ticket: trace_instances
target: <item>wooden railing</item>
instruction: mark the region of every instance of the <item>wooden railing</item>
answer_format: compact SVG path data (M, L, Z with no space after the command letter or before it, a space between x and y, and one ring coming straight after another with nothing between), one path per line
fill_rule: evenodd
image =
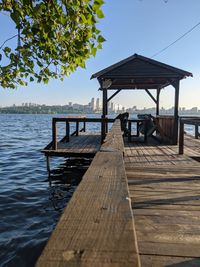
M197 140L200 136L199 130L200 122L200 117L184 117L180 118L180 124L179 141L179 154L183 154L184 152L184 125L194 125L195 127L195 137Z
M157 123L161 129L162 131L163 136L161 137L165 140L163 141L173 142L174 138L174 123L175 119L174 116L158 116L154 119L156 119Z
M53 118L52 121L52 149L55 150L57 149L57 137L58 133L57 124L59 122L65 122L66 125L65 130L66 131L65 136L62 140L63 141L69 142L70 138L70 136L76 135L77 137L79 134L79 132L86 131L86 123L98 123L102 126L100 126L101 130L102 142L103 142L106 133L105 132L105 125L109 124L107 123L112 123L116 120L105 118L106 119L98 118L88 118L80 116L78 117L61 117ZM72 133L70 133L70 123L76 123L76 130ZM83 124L81 129L80 126L81 124Z
M119 266L117 267L132 266L137 267L141 266L137 244L135 228L128 188L124 164L123 155L124 148L121 129L119 120L117 120L108 134L100 150L95 156L90 166L63 213L45 248L36 265L37 267L52 266L72 266L77 267L81 266L88 267L96 267L105 266L110 267Z

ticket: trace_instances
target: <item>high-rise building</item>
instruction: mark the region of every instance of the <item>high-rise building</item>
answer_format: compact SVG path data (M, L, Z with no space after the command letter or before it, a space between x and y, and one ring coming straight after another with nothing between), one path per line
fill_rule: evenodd
M96 100L96 110L99 111L100 109L100 99L98 97Z
M111 102L111 112L114 112L115 111L114 104L115 103Z
M91 100L91 106L93 112L95 109L95 99L93 97Z

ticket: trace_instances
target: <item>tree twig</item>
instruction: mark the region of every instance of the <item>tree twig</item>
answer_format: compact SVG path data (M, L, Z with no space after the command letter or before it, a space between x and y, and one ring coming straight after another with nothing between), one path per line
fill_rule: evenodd
M0 51L2 49L6 42L7 42L17 37L19 35L17 34L13 36L4 41L0 47Z

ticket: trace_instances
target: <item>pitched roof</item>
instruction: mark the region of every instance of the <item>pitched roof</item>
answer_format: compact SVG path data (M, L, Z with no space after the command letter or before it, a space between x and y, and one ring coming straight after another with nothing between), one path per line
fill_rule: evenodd
M192 73L171 66L157 61L140 55L135 54L96 73L91 76L91 79L96 77L99 81L109 79L115 81L109 89L116 88L140 88L137 86L141 86L141 89L150 88L154 88L163 87L170 84L169 81L170 78L182 79L188 76L192 76Z

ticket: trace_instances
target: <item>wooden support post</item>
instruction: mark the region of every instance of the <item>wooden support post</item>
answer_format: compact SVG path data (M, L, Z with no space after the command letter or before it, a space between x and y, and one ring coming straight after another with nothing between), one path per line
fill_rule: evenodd
M76 136L78 136L79 132L79 122L77 120L76 125Z
M51 176L50 163L50 157L48 156L46 156L47 169L48 175L49 185L51 186L52 181L51 180Z
M171 82L171 83L175 89L175 94L174 111L174 122L173 137L172 144L175 145L177 144L178 136L178 116L179 100L179 80L178 80Z
M160 102L159 104L160 100L160 90L162 89L157 89L157 95L156 108L156 116L159 116L159 111L160 107L159 106Z
M148 89L145 89L145 90L147 93L156 104L157 102L157 101Z
M108 98L107 101L108 102L122 90L123 89L118 89L115 93Z
M139 122L137 122L136 128L137 126L136 131L136 135L138 138L140 134L139 131Z
M53 150L56 150L57 148L57 130L56 119L55 121L53 117L52 122L52 146Z
M105 138L107 130L107 124L105 120L106 117L108 113L108 108L107 104L108 106L107 99L107 89L102 88L104 89L102 89L103 93L103 101L102 108L103 106L102 112L103 110L102 117L103 120L102 125L102 137L101 140L102 138L102 142Z
M84 120L83 125L83 132L86 132L86 122Z
M131 125L131 121L128 121L128 142L131 142L131 127L132 129Z
M102 144L104 140L106 135L105 132L105 122L103 118L103 114L102 116L101 129L101 144Z
M195 127L195 139L198 139L199 135L198 128L198 124L196 124Z
M66 142L69 142L69 138L70 132L69 122L66 122Z
M184 123L181 119L180 121L180 125L179 140L179 154L183 154L184 150L183 145L184 147Z

